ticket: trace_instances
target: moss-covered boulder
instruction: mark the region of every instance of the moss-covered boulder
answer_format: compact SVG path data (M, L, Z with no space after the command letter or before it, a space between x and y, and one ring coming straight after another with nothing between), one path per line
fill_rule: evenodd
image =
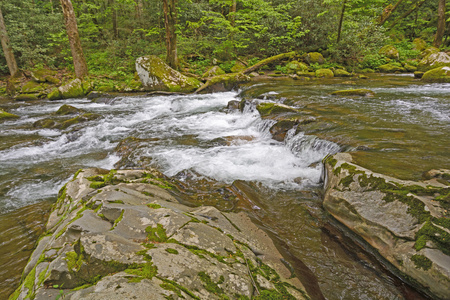
M392 62L387 64L379 66L378 69L380 72L385 73L396 73L400 72L401 73L406 72L406 70L400 63L394 62Z
M352 74L343 69L335 69L333 72L335 77L351 77L352 75Z
M168 66L163 60L156 56L152 55L148 56L140 57L136 60L136 69L143 86L145 90L152 91L188 92L194 91L201 86L201 82L195 78L185 76Z
M237 61L234 66L230 69L231 73L238 73L243 71L247 68L246 67L242 62L238 61Z
M446 66L450 67L450 57L447 53L443 52L436 52L438 53L433 53L428 55L422 59L419 63L418 68L419 71L426 71L440 67L442 67Z
M19 118L19 116L14 114L9 113L5 111L2 109L0 109L0 122L5 120L8 119L12 119Z
M268 117L279 114L292 113L297 113L300 111L299 110L290 106L282 104L276 103L272 103L266 102L268 103L262 103L258 104L256 108L262 117Z
M56 71L45 69L40 69L38 70L31 71L31 76L34 81L41 83L47 82L55 84L60 83L59 79L54 76L58 73Z
M348 90L341 90L335 91L331 93L332 95L341 96L373 96L376 94L372 91L367 89L352 89Z
M328 69L318 69L317 71L316 69L315 76L318 78L333 78L334 76L334 74L332 70Z
M399 51L392 45L384 45L378 52L378 54L385 56L391 59L395 59L398 60L399 58Z
M240 83L247 82L251 80L250 76L246 75L242 73L231 73L212 77L195 92L198 93L207 93L220 92L229 91L237 87Z
M422 80L427 82L440 83L450 83L450 67L444 66L446 67L441 67L430 70L424 73L422 77Z
M225 74L225 71L221 68L218 66L214 66L210 68L202 75L202 78L208 78L216 76L223 75Z
M347 153L340 153L325 159L326 187L323 206L334 218L376 250L383 259L399 270L406 280L411 279L422 285L425 291L429 291L431 299L448 299L450 292L450 187L441 183L432 181L422 182L404 181L368 170L353 163L351 155Z
M326 61L325 60L322 54L318 52L309 52L311 53L307 53L307 54L305 57L305 61L309 64L314 64L319 63L317 64L322 64Z
M30 94L24 93L14 96L16 97L13 98L17 101L29 101L38 100L39 98L39 94L29 93Z
M67 115L71 115L83 113L86 112L83 110L70 105L64 104L53 114L62 116Z
M426 72L416 71L414 73L414 77L417 78L422 78L424 73Z
M31 80L32 81L29 81L22 86L21 93L26 94L31 94L35 93L38 94L44 91L44 87L40 84L36 82Z
M81 98L88 94L88 93L92 91L92 87L91 83L86 81L82 81L78 78L66 84L56 89L54 89L46 96L50 100L69 99L72 98Z
M429 47L427 48L423 51L421 52L420 56L423 58L431 54L432 54L440 52L438 48L434 47Z
M179 203L170 191L175 188L171 180L155 170L111 170L90 169L79 171L63 188L57 201L54 205L46 225L46 235L41 238L24 270L21 283L10 299L63 299L67 300L96 299L198 299L310 299L303 285L286 263L270 237L255 225L245 213L234 213L222 212L211 206L190 207ZM184 194L182 199L188 199L192 195Z
M417 71L417 67L413 65L406 63L405 62L404 67L408 72L413 72Z
M290 74L300 72L307 72L309 68L308 67L307 65L301 62L297 61L291 61L286 64L287 73Z
M420 51L422 51L426 49L427 48L427 44L424 40L420 38L415 38L412 43L413 45L413 49Z

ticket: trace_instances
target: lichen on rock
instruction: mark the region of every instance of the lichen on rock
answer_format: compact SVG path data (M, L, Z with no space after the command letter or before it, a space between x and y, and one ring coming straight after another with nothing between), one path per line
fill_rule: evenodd
M136 61L136 70L139 77L145 90L154 91L186 92L190 92L194 91L201 86L201 82L195 78L186 76L171 68L158 57L153 55L140 57Z

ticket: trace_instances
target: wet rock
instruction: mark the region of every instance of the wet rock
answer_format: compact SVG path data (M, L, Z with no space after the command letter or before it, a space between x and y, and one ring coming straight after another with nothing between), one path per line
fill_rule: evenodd
M335 91L331 93L332 95L341 96L373 96L376 94L372 91L367 89L353 89L349 90L343 90Z
M62 291L65 299L179 299L235 299L241 297L250 299L256 295L256 288L267 291L274 297L289 297L293 299L309 299L300 281L290 277L290 272L281 261L282 257L268 236L254 225L245 214L223 213L213 207L204 206L196 208L180 205L168 191L173 188L160 173L154 170L139 171L135 170L108 171L97 169L79 170L61 191L47 224L47 234L38 244L24 272L24 280L13 295L13 299L23 299L33 297L37 299L53 299ZM100 188L98 182L104 183Z
M1 109L0 110L0 122L5 120L8 119L12 119L19 118L19 116L14 114L9 113Z
M232 110L239 110L240 106L240 101L234 100L230 100L232 101L229 101L227 105L227 109Z
M450 188L442 183L404 181L373 172L352 163L352 157L347 152L328 157L325 161L326 173L326 191L323 204L325 209L335 218L377 250L380 255L404 274L418 282L436 297L444 299L450 295L450 228L448 223L450 203L448 199Z
M196 91L196 93L209 93L229 91L237 87L241 83L250 81L251 79L249 76L242 73L232 73L216 76L211 78Z
M296 113L300 112L296 109L290 106L282 104L276 103L259 103L256 108L262 117L268 117L274 115L285 113Z
M414 77L417 78L422 78L424 73L424 72L419 71L415 71L414 73Z
M37 121L33 123L33 127L38 128L47 128L66 129L72 125L93 120L100 118L101 116L97 114L93 113L89 113L81 109L79 109L70 105L62 105L53 115L56 117L42 119Z
M395 59L398 60L399 58L399 53L397 49L392 45L385 45L379 50L378 54L385 56L391 59Z
M70 105L64 104L53 114L57 115L61 115L62 116L67 115L71 115L83 113L85 112L84 110L76 108L76 107Z
M320 70L316 70L315 75L318 78L333 78L334 76L334 74L332 70L328 69L318 69Z
M422 75L422 80L427 82L440 83L450 83L450 66L443 66L445 67L441 67L430 70L426 72Z
M305 60L308 64L316 64L314 63L322 64L326 61L325 60L321 53L315 52L311 52L306 55Z
M439 52L435 53L432 53L424 57L419 63L418 67L418 71L426 71L442 67L450 67L450 57L447 53L443 52Z
M136 70L145 90L152 91L188 92L194 91L201 86L201 82L195 78L184 76L179 72L171 68L158 57L153 55L140 57L136 61Z

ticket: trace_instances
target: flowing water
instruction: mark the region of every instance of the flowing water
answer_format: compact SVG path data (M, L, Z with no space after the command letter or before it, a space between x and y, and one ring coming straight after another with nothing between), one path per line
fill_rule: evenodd
M152 166L175 178L191 197L192 205L211 204L225 210L243 210L275 239L314 299L423 299L420 295L388 272L369 254L331 227L329 219L321 207L322 184L321 177L323 156L341 151L351 151L358 163L374 170L399 177L418 179L423 171L433 168L449 167L450 142L447 136L450 125L449 84L422 84L411 77L389 76L376 76L367 81L332 80L327 82L269 81L243 86L242 91L201 95L175 96L121 96L96 103L86 99L16 103L6 102L1 105L22 118L0 123L0 299L6 298L15 287L38 234L42 231L50 203L55 200L58 189L80 168L91 167L106 168ZM226 110L227 102L244 98L254 103L267 101L285 103L300 108L303 114L315 117L316 121L289 132L284 142L272 140L269 130L274 121L261 119L253 104L246 106L244 112ZM35 129L32 124L56 111L63 103L102 115L100 119L74 125L65 130ZM339 98L328 95L332 91L351 87L371 88L377 96L369 98ZM123 143L114 151L119 142L130 137L128 144ZM127 150L121 151L123 144Z

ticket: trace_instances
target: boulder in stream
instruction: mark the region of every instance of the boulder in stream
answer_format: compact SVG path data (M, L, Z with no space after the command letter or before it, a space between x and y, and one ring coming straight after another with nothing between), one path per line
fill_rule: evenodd
M19 118L19 116L14 114L10 113L7 112L2 109L0 109L0 122L5 120L8 119L14 119Z
M404 278L409 278L414 283L418 283L435 298L448 299L450 292L450 197L450 187L437 181L417 182L401 180L373 172L352 163L352 156L347 153L340 153L325 159L326 189L323 206L334 218L377 250L380 255L397 269ZM450 170L443 172L450 177Z
M264 103L259 103L256 107L262 118L268 117L272 117L275 115L289 113L297 113L300 111L299 110L293 107L279 103L263 102Z
M47 223L47 233L42 236L23 273L23 281L10 299L53 299L62 293L65 299L249 299L260 294L263 299L309 299L301 283L282 262L282 257L269 237L252 223L244 213L224 213L210 206L192 207L181 205L169 191L175 188L163 175L154 170L129 170L111 171L95 169L79 171L61 190Z
M348 90L343 90L335 91L331 93L332 95L341 96L373 96L376 94L372 91L367 89L352 89Z
M422 80L427 82L440 83L450 83L450 66L443 66L445 67L441 67L430 70L426 72L422 75Z
M201 86L201 82L195 78L186 76L168 66L163 60L158 57L153 55L139 57L136 61L136 70L139 77L145 90L152 91L188 92L192 92Z

